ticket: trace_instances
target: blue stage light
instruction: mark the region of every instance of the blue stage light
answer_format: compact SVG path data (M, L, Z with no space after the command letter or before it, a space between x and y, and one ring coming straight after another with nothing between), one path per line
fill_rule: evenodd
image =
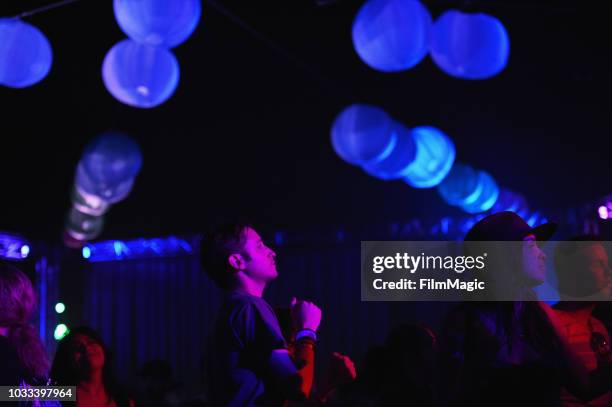
M82 256L90 262L98 262L122 260L133 259L141 259L159 257L169 257L189 255L194 253L194 243L175 237L169 237L165 238L141 239L126 241L114 240L90 243L82 249L88 248L87 256L85 256L85 250Z
M102 77L107 90L118 100L128 105L141 108L150 108L160 105L172 96L178 84L180 73L178 61L170 51L162 47L139 44L131 40L123 40L111 48L105 57L102 68Z
M26 239L20 236L10 233L0 232L0 258L11 260L22 260L28 257L30 253L30 246Z
M21 88L33 85L43 79L48 73L52 64L52 51L49 42L42 32L30 24L14 18L0 18L0 85L16 88Z
M85 259L89 259L91 256L91 250L89 246L84 246L82 249L82 257Z
M412 131L413 137L416 143L416 155L414 161L404 172L405 178L405 182L416 188L427 188L434 187L441 183L448 174L454 162L455 156L455 148L453 143L448 136L436 128L427 126L416 127Z
M114 11L117 22L127 36L139 43L170 48L178 45L186 40L196 28L201 15L201 5L200 0L114 0Z
M383 180L399 179L405 177L405 172L415 159L416 151L416 144L413 138L411 131L399 123L395 123L392 130L395 135L396 141L394 148L388 156L382 160L369 164L363 166L364 170L371 175Z
M27 245L23 245L20 250L20 251L22 258L27 258L30 252L30 247Z
M456 162L447 176L438 186L438 192L449 205L460 206L474 203L481 193L483 185L479 181L479 175L477 171L468 165Z
M456 10L449 10L439 17L433 26L430 52L433 60L441 70L452 76L465 79L484 79L492 77L502 71L507 64L509 53L509 38L506 30L501 22L493 16L481 13L463 13Z
M428 51L432 21L431 15L422 3L415 0L369 0L361 8L355 18L352 29L352 36L354 48L361 59L368 65L374 69L385 72L395 72L409 69L418 64L426 55Z
M331 131L331 139L334 150L346 162L356 165L364 165L381 161L391 154L396 142L396 137L393 131L393 119L384 111L374 106L359 104L353 104L344 109L335 119Z

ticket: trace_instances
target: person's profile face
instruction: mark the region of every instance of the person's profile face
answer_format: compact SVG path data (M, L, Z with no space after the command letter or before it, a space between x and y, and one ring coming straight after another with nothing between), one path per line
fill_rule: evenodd
M535 235L530 234L523 239L522 254L522 272L524 277L526 277L529 283L534 286L540 285L544 283L546 278L546 255L537 244Z
M612 270L609 265L609 259L605 249L602 244L594 242L580 249L579 257L581 272L583 271L593 284L593 291L604 296L608 297L611 295L612 287Z
M277 272L275 259L276 255L274 251L267 246L265 244L257 232L251 228L247 228L245 231L245 237L244 250L247 255L245 272L246 272L253 278L266 282L276 278L278 274Z
M104 351L102 345L92 338L86 335L80 334L76 334L72 343L73 348L72 357L74 363L81 372L85 373L95 369L100 369L104 366L105 360Z

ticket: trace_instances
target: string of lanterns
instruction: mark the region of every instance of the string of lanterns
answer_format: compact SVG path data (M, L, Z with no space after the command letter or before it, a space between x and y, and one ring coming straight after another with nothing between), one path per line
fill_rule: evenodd
M415 188L431 188L436 187L439 194L449 205L456 206L470 214L479 214L489 211L496 212L508 210L513 211L535 224L543 220L537 213L530 213L526 199L521 195L499 186L491 174L455 160L456 151L453 141L439 129L429 126L421 126L410 129L395 120L383 110L374 106L362 104L352 104L341 111L335 118L331 127L331 141L333 149L340 158L349 164L360 167L368 174L382 180L401 180Z
M105 87L120 102L134 107L151 108L160 105L170 98L178 86L180 75L179 64L171 49L181 44L189 38L197 26L201 16L201 0L113 0L114 12L117 23L128 38L117 43L107 52L102 65L102 76ZM67 4L63 1L11 18L0 18L0 85L15 88L22 88L34 85L46 77L51 68L53 55L50 43L39 29L19 18Z
M180 74L179 63L170 49L179 45L189 38L197 26L201 15L201 0L114 0L114 13L118 25L129 38L121 41L112 47L105 56L102 68L102 76L106 89L120 102L134 107L150 108L160 105L170 98L178 86Z
M361 60L373 69L383 72L401 72L416 66L429 53L437 66L448 75L461 79L478 80L490 78L501 72L506 66L509 55L509 36L501 21L490 15L482 13L467 13L456 10L448 10L432 22L431 14L419 0L368 0L361 7L354 20L352 30L352 39L355 50Z
M402 179L414 188L428 188L436 186L444 179L452 167L455 157L455 148L453 142L441 131L433 127L426 126L409 129L394 120L383 110L373 106L360 104L353 104L344 109L335 119L332 125L331 136L333 148L342 159L350 164L360 166L369 174L384 180Z
M142 153L137 143L131 138L121 133L109 132L100 135L92 140L85 149L75 171L75 178L71 195L72 206L66 220L64 240L67 245L73 247L82 247L86 242L99 236L104 226L104 214L108 212L112 205L124 200L129 194L134 186L135 180L142 166Z

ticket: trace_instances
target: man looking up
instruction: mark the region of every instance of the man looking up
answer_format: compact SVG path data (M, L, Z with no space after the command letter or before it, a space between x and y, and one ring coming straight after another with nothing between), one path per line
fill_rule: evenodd
M274 251L265 245L258 233L247 224L232 223L223 225L206 235L201 244L202 263L209 276L224 291L225 300L218 314L212 338L212 348L209 378L212 406L282 406L287 399L302 400L308 398L312 382L316 334L321 318L321 310L312 303L293 300L291 306L292 321L297 331L295 352L289 353L274 311L262 297L266 285L278 276Z

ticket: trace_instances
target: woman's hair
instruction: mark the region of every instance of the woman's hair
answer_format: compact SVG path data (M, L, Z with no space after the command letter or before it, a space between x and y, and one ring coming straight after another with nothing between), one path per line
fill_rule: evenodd
M479 300L471 304L470 308L476 310L476 314L480 314L477 319L489 320L491 332L499 344L508 343L508 351L512 350L513 342L521 332L525 335L525 339L538 351L543 352L556 349L558 345L552 331L547 323L547 319L537 304L537 295L525 278L523 271L523 259L524 253L521 245L514 243L508 247L498 247L489 244L486 250L489 254L485 273L479 275L479 279L485 281L487 290L479 296L474 296Z
M0 264L0 326L8 328L8 339L11 346L15 349L24 374L27 381L37 381L46 379L49 367L49 363L44 346L29 321L37 306L36 294L29 278L17 268L11 265Z
M101 337L96 331L89 327L85 326L81 326L73 329L59 342L53 362L50 375L57 385L65 385L74 386L86 379L89 372L83 372L76 363L73 355L78 349L75 336L80 335L88 337L97 343L102 347L104 355L104 366L102 372L102 380L109 397L115 398L119 390L113 374L113 370L111 353L104 343Z

